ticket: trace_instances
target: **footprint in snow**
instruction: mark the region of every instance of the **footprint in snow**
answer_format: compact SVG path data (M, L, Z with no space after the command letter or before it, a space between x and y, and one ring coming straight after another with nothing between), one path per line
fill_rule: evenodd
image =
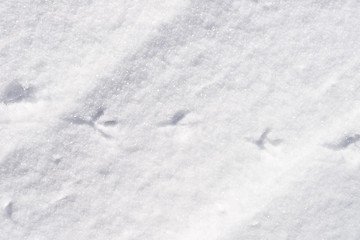
M10 104L20 102L24 100L28 100L32 97L34 90L32 87L25 87L18 82L17 81L13 81L5 88L2 94L1 101L6 104Z
M13 210L13 203L10 201L6 206L4 210L5 210L5 213L8 218L12 218Z
M104 137L108 139L112 138L111 137L110 135L106 133L97 126L99 125L103 125L101 126L109 127L117 125L117 121L116 120L112 120L101 122L99 122L100 119L104 114L105 109L101 108L89 119L91 120L87 120L83 118L78 116L74 116L69 118L66 118L64 119L72 124L82 125L86 125L92 128L96 131L98 132Z
M172 117L172 118L166 121L160 123L159 125L162 126L174 126L179 124L186 116L189 112L188 110L179 110L181 111L177 111Z
M335 151L339 151L347 148L352 145L356 145L357 142L360 141L360 134L353 134L355 135L346 136L341 139L341 140L336 143L330 143L324 144L325 147Z
M266 128L263 133L262 133L258 139L248 138L246 138L247 140L256 145L259 149L263 150L266 149L266 144L270 144L271 145L276 146L282 143L283 140L279 139L271 139L267 136L270 134L271 130L270 128Z

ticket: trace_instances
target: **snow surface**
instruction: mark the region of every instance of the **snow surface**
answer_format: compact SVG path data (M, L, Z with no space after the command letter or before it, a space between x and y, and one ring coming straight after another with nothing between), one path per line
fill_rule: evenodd
M71 0L1 0L0 8L0 239L18 239L41 240L45 239L196 240L238 240L327 239L356 240L360 239L360 108L360 2L355 0L304 0L300 1L260 0L222 0L212 1L169 0L111 0L105 1Z

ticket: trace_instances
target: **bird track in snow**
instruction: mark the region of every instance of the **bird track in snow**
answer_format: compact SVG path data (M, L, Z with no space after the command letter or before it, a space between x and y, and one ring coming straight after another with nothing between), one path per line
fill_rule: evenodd
M325 147L332 150L337 151L339 151L347 148L353 145L357 146L356 145L357 142L360 141L360 134L352 134L354 135L349 135L344 137L339 141L335 143L325 143L324 146Z
M270 134L271 130L271 128L266 128L263 132L258 139L248 138L245 139L256 145L259 149L263 150L266 149L266 143L268 143L274 146L276 146L283 142L283 140L281 139L271 139L267 136Z
M65 118L64 120L71 123L71 124L82 125L86 125L92 128L96 131L98 132L104 137L108 139L113 138L108 134L106 133L97 126L98 125L102 125L106 127L114 126L117 125L117 121L115 120L111 120L98 123L98 121L104 114L105 109L101 108L89 119L91 120L87 120L82 117L76 116L68 117L70 118Z
M180 110L176 112L175 113L172 117L172 118L166 121L161 122L159 125L162 126L175 126L179 124L186 116L190 111L186 110Z
M12 81L4 90L1 95L1 101L5 104L11 104L20 102L25 100L29 100L33 97L34 89L33 87L25 87L17 81Z

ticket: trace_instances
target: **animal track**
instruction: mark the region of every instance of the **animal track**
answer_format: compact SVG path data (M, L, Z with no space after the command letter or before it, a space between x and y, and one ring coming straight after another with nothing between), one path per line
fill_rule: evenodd
M177 111L170 120L162 122L163 123L160 123L161 126L165 126L170 125L174 126L178 124L179 124L180 121L186 117L186 115L190 112L186 110L179 110L181 111Z
M261 149L263 150L265 149L265 145L266 143L270 143L271 145L275 146L279 145L282 141L281 139L269 139L269 137L268 136L271 131L271 129L267 127L258 139L247 138L247 140L253 143Z
M13 203L11 201L6 205L5 209L5 213L8 218L12 218L13 210Z
M348 148L350 145L355 144L359 141L360 141L360 134L353 134L355 135L347 136L346 136L339 141L338 143L332 144L324 144L324 146L330 149L337 151Z
M104 109L100 108L92 118L92 122L94 122L98 120L99 118L100 120L100 117L104 115Z
M33 88L31 87L26 88L16 81L13 81L6 87L2 94L2 102L6 104L14 103L23 101L24 100L28 99L32 96L33 92Z
M90 120L83 119L82 117L76 116L69 118L65 118L65 120L73 124L82 125L87 125L94 129L96 131L100 133L103 137L107 138L111 138L112 137L97 127L97 125L102 125L106 127L111 126L115 126L117 123L118 122L114 120L106 121L102 123L98 123L98 121L104 114L105 109L101 108L90 118Z
M115 120L109 120L111 121L107 121L103 122L103 125L106 126L114 126L118 124L119 123Z
M169 123L172 125L176 125L178 123L185 117L188 112L186 111L179 111L177 112L176 112L174 116L172 118Z
M54 154L53 157L54 163L57 165L61 162L62 158L62 156L58 154Z

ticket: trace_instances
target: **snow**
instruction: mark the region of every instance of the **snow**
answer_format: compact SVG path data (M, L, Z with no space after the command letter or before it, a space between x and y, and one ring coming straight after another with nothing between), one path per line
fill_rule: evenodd
M188 240L283 239L360 239L360 161L359 157L360 77L360 4L356 1L292 1L232 0L216 1L156 0L138 1L42 0L26 1L0 1L0 194L0 239L27 239L31 240L54 239Z

